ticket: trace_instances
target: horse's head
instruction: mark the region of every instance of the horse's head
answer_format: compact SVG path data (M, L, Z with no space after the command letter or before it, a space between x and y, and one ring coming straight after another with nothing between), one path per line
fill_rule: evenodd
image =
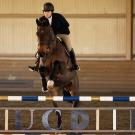
M36 18L37 28L37 33L36 33L38 38L38 42L39 48L38 47L39 53L45 53L43 54L50 52L52 49L54 45L55 37L54 32L53 34L53 29L51 27L47 18L44 18L42 21L37 19Z

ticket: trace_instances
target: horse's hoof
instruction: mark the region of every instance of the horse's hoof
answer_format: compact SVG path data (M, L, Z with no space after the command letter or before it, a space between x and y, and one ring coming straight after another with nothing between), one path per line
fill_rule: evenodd
M48 91L49 90L44 90L43 86L41 90L43 94L44 93L47 93Z
M47 87L48 89L52 89L54 86L54 81L53 80L49 80L47 83Z

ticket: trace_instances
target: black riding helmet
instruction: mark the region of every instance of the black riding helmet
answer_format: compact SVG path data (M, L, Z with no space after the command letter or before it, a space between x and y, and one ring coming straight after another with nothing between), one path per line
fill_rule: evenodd
M54 5L52 3L48 2L43 5L43 9L41 10L46 11L52 11L53 13L54 9Z

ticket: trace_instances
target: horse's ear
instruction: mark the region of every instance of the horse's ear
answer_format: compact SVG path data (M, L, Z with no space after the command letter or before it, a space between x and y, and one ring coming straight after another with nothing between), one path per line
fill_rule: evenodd
M36 22L37 26L40 26L41 24L39 20L40 19L36 19Z
M49 26L50 24L49 25L49 21L46 17L44 20L43 18L42 25L45 26Z
M39 19L36 19L36 24L39 26L49 26L50 24L49 25L49 21L46 17L42 16L44 17L40 17Z

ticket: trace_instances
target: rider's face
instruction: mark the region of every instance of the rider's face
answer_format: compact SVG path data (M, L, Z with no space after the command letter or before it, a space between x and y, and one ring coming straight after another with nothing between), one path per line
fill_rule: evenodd
M47 18L51 17L52 15L52 11L43 11L44 16Z

